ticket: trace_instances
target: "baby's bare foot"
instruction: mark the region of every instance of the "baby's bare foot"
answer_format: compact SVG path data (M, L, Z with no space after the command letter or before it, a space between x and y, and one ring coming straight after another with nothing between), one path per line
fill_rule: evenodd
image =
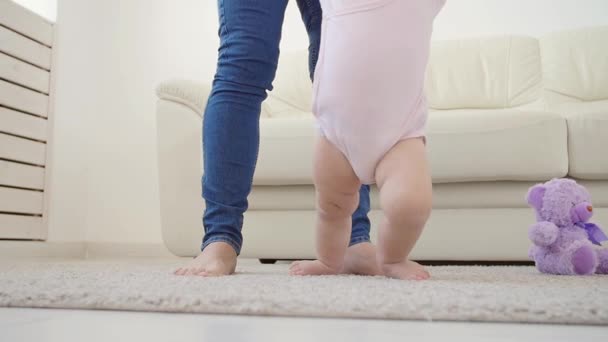
M383 275L383 273L378 265L376 261L376 251L375 246L371 243L367 242L365 243L359 243L348 248L345 256L344 265L340 273L345 274L352 274L372 276L379 275Z
M236 267L237 257L236 253L232 247L228 244L223 242L216 242L207 246L198 257L189 262L187 266L178 269L173 273L177 275L196 276L223 276L233 274Z
M339 270L330 267L318 260L312 261L297 261L291 264L289 270L289 274L298 276L311 275L331 275L340 274Z
M405 280L425 280L430 278L430 274L427 272L423 266L413 261L409 260L404 261L399 263L385 264L381 265L384 275L387 277Z

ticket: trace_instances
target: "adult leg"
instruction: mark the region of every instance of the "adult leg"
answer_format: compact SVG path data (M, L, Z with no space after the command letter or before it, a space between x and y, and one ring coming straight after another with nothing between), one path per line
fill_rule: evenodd
M247 197L250 192L259 149L259 118L262 102L267 96L267 90L271 90L278 62L281 31L287 0L257 1L229 0L218 0L220 47L216 74L203 119L203 147L204 175L202 181L203 195L206 205L203 221L205 234L201 248L202 253L187 266L176 271L179 275L226 275L235 272L236 258L242 246L242 236L243 214L248 206Z

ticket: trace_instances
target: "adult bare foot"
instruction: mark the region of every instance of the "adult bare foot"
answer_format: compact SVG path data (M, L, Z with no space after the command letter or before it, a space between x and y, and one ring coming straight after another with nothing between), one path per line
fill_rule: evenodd
M289 274L298 276L311 275L332 275L339 274L339 270L330 267L318 260L312 261L297 261L291 264L289 270Z
M175 275L188 276L223 276L233 274L236 268L237 258L235 250L229 244L222 242L216 242L210 244L204 248L200 255L191 261L184 267L177 269L174 273Z
M351 274L371 276L382 275L384 274L378 265L376 260L376 248L372 243L366 242L364 243L360 243L349 247L345 255L344 266L340 273L345 274Z
M427 272L423 266L413 261L409 260L404 261L399 263L385 264L381 265L383 273L387 277L406 280L425 280L430 278L430 274Z

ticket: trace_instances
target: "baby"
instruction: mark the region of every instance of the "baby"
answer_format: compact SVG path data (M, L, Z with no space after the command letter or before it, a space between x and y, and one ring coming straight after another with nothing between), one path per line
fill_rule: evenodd
M352 215L358 205L360 184L377 184L380 192L380 201L385 217L379 228L377 259L379 273L392 278L420 280L430 277L422 266L407 259L430 215L432 188L424 137L427 118L427 104L423 88L433 22L446 0L321 0L324 16L320 54L315 73L313 110L317 120L320 137L317 143L313 178L317 194L317 219L316 246L318 260L294 262L290 268L290 275L316 275L337 274L343 268L345 252L348 246Z

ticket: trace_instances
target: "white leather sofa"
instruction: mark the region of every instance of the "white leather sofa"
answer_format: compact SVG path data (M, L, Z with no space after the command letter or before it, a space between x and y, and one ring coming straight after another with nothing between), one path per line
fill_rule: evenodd
M462 260L527 261L527 229L534 219L533 212L525 203L526 190L532 185L556 177L573 177L586 186L592 194L595 207L595 222L608 226L608 26L549 34L539 39L525 36L505 36L434 42L427 76L427 91L431 108L428 130L428 145L434 185L434 209L430 220L411 257L420 260ZM274 90L263 105L260 154L248 211L245 218L243 256L268 259L314 258L314 193L311 176L314 133L311 105L311 85L307 74L306 51L282 54ZM195 256L199 251L203 230L201 220L204 204L201 198L201 121L210 84L178 80L162 83L157 89L158 149L162 232L166 246L177 256ZM372 240L380 214L375 188L372 194Z

